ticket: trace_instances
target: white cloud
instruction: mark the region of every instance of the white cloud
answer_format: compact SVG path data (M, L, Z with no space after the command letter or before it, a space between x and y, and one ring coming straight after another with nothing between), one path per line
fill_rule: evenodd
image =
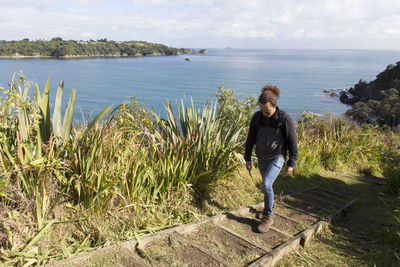
M163 43L170 45L187 47L236 46L259 48L277 47L300 48L307 47L332 48L332 44L341 48L397 48L400 42L400 1L386 0L343 0L339 1L329 0L283 0L279 1L265 0L244 1L240 0L170 0L124 0L108 1L104 0L40 1L23 0L19 1L1 0L0 7L2 14L0 21L0 39L43 38L48 39L55 36L60 36L66 39L93 39L106 37L110 39L119 40L137 39Z
M389 36L391 36L400 37L400 29L398 28L385 28L383 31L383 33Z

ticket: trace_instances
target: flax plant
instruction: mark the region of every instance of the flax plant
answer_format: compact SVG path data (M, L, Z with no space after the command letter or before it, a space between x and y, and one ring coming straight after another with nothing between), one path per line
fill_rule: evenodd
M164 185L160 182L159 186L154 178L154 172L153 168L158 168L160 166L151 162L154 157L149 157L150 153L147 146L143 146L135 142L129 141L125 149L121 151L120 158L120 163L124 165L121 174L121 183L119 191L123 197L124 205L128 205L139 202L144 205L148 205L154 203L161 198L156 194L160 192L160 187Z
M69 165L71 178L67 181L69 184L67 193L71 195L78 203L82 203L85 208L92 208L100 212L111 199L113 191L113 185L118 183L114 161L116 156L117 150L121 140L119 134L110 130L110 125L104 124L95 124L89 129L86 123L75 130L74 138L71 143L67 145L67 149L70 160Z
M68 193L76 200L76 203L81 203L85 208L98 213L113 208L118 208L138 202L142 204L151 204L160 200L165 183L155 179L154 169L159 168L159 165L154 165L155 159L154 153L155 149L155 144L149 143L150 147L136 138L126 138L125 131L121 130L118 122L111 120L106 123L101 124L97 124L85 134L84 133L86 126L82 126L76 130L74 141L68 149L71 156L70 162L70 166L72 177L69 182L70 184Z
M15 202L14 198L22 196L33 203L34 209L29 211L36 220L35 229L29 243L20 250L22 256L49 231L54 221L50 219L50 215L69 186L66 174L67 164L65 146L71 138L73 112L75 99L75 90L73 89L68 103L63 122L61 118L61 101L63 86L63 81L59 85L55 102L55 108L52 119L50 119L49 90L49 79L47 82L42 96L36 83L35 86L36 91L32 99L29 93L30 84L21 72L18 80L14 72L9 90L5 91L5 99L1 98L0 105L0 176L0 197L4 198L5 202ZM94 120L98 121L108 110L106 109ZM86 128L86 132L93 126L93 122Z
M207 192L215 180L224 178L231 173L238 166L238 162L235 152L239 147L238 137L242 128L236 126L236 122L232 122L232 125L223 129L220 122L216 116L216 104L206 104L201 111L194 107L193 100L190 105L185 105L182 100L180 106L177 102L177 108L178 116L174 113L170 102L165 106L167 114L167 119L160 122L159 130L156 135L160 141L160 148L161 152L160 161L167 161L160 164L158 176L167 181L173 186L179 187L179 183L187 183L192 185L202 193Z
M22 172L22 183L26 191L30 192L31 188L29 187L27 178L24 179L23 170L34 166L39 167L45 162L45 154L42 150L43 146L46 146L52 136L60 138L67 142L70 137L72 126L73 111L75 99L75 89L73 89L69 100L64 118L64 122L61 121L61 101L63 86L63 80L58 87L52 126L50 122L49 91L49 81L48 79L42 96L36 83L35 86L36 92L32 100L29 95L30 84L22 73L19 74L19 81L15 77L15 72L10 84L10 90L6 91L7 99L2 103L1 130L1 153L0 162L3 169L13 171Z
M33 178L24 170L40 166L44 161L42 153L42 145L40 136L39 123L40 115L37 107L28 94L30 86L22 74L19 75L19 80L15 79L15 72L10 84L10 89L5 92L7 96L6 100L1 103L2 109L2 115L0 119L2 124L0 136L2 142L0 144L0 153L1 151L0 161L2 168L6 171L9 176L16 174L20 176L21 185L28 194L32 194L32 184L36 184Z

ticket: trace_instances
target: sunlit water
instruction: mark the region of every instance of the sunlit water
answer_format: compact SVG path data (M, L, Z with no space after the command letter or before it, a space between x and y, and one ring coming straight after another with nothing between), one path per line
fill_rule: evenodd
M135 94L139 100L144 102L147 108L152 108L159 114L164 115L164 105L168 99L174 102L182 98L193 99L196 107L200 107L208 100L215 100L215 93L221 83L227 83L225 87L234 89L235 95L242 99L253 94L259 95L261 87L267 83L278 85L281 89L280 108L297 118L304 110L323 114L329 112L338 115L346 111L349 107L340 103L337 98L323 92L323 89L344 89L352 86L362 78L368 81L373 80L377 74L385 69L387 65L400 61L400 51L336 50L247 50L225 49L209 49L210 54L155 57L70 59L66 60L54 59L0 59L0 86L7 87L14 69L22 70L28 79L39 84L42 90L48 77L50 77L51 90L50 96L53 103L57 86L61 79L65 79L63 100L66 104L72 87L77 88L75 118L80 119L82 113L86 119L111 104L117 105ZM185 57L190 57L191 61L185 61Z

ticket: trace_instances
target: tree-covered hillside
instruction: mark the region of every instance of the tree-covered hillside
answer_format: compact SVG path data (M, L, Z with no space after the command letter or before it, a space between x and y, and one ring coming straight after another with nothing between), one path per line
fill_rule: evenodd
M57 37L50 40L40 40L30 41L29 39L25 39L18 41L8 41L0 40L0 56L13 57L23 56L34 57L34 56L41 57L53 57L57 58L61 57L80 56L135 56L158 55L175 55L189 53L197 53L193 50L180 48L180 49L169 47L165 45L141 41L123 41L125 42L109 41L106 39L93 40L85 41L65 40L59 37Z
M342 92L340 98L341 102L352 105L352 109L347 111L346 114L347 115L362 123L372 123L382 125L388 125L391 127L397 127L400 123L400 61L395 64L397 65L391 64L384 71L377 75L377 78L369 83L364 80L361 80L346 92Z

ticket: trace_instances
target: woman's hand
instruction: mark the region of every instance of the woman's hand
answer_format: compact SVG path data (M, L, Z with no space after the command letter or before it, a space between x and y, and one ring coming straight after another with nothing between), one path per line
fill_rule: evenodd
M251 171L252 167L252 162L250 161L246 161L246 169L249 171Z
M293 167L287 167L286 171L286 175L291 175L293 172Z

